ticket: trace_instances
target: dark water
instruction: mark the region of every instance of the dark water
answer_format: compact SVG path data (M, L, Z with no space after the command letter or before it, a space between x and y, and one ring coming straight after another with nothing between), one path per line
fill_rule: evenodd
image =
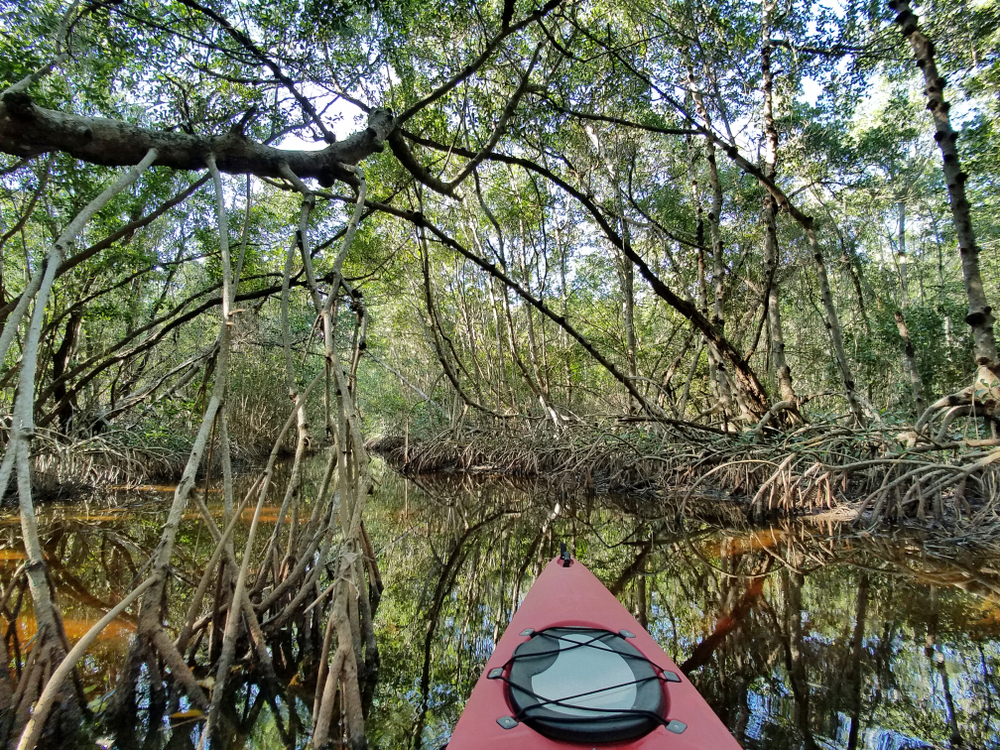
M386 586L377 619L383 674L368 723L370 744L378 748L416 747L415 729L422 726L423 748L443 746L486 659L537 572L564 540L652 633L747 748L1000 748L1000 563L951 550L930 549L912 536L871 537L825 521L791 523L753 530L694 525L684 529L658 517L655 504L568 495L500 479L450 477L408 482L382 467L379 491L370 499L366 520ZM48 507L40 514L51 570L71 640L81 635L127 589L158 540L171 488L152 488L139 494L112 493L86 507ZM237 730L230 747L307 747L312 688L309 665L291 666L283 696L266 696L251 674L239 678L227 710ZM84 690L97 716L113 691L133 627L126 617L107 630L80 667ZM174 609L183 612L185 579L196 577L211 542L193 514L182 530ZM165 716L144 728L146 747L185 746L198 735L198 721ZM5 594L22 555L17 516L0 516L0 580ZM15 620L1 622L11 660L29 642L34 626L26 602ZM115 729L96 725L87 729L89 746L114 745ZM4 606L9 617L19 595L15 590Z

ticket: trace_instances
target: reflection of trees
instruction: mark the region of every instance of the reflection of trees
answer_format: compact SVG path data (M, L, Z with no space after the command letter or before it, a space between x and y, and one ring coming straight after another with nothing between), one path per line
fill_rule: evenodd
M379 691L403 696L412 684L410 721L382 724L385 747L408 741L419 711L423 747L442 745L481 667L540 561L555 553L560 538L574 544L577 553L672 653L744 746L759 748L871 747L888 732L898 747L917 742L947 746L952 715L966 741L975 716L975 742L995 748L999 660L995 645L980 653L968 634L981 616L976 607L995 604L996 579L973 561L931 556L915 541L839 536L836 531L790 522L767 529L738 532L706 527L684 530L619 510L613 501L575 501L541 488L452 479L442 483L427 480L409 495L409 514L420 519L405 549L395 548L384 562L389 571L409 566L403 591L389 585L403 599L412 596L422 604L404 612L394 603L387 623L397 644L386 647L399 671L397 684ZM922 647L927 629L927 584L939 585L940 616L936 652L947 656L955 711L950 713L943 698L940 668L930 669ZM418 641L426 659L405 661L407 638ZM955 677L957 653L969 654L967 671Z
M446 558L442 560L435 555L437 563L437 582L430 605L426 611L426 636L424 640L422 671L420 679L420 702L412 733L414 749L421 747L430 697L430 689L432 654L438 624L446 598L451 592L464 563L472 548L470 541L481 530L502 517L503 513L495 513L466 529L464 533L453 540Z
M937 641L937 634L940 622L940 613L938 603L938 587L931 585L928 601L929 614L924 652L934 669L939 675L946 707L949 732L950 746L958 748L963 746L962 736L958 724L955 703L947 670L945 664L945 655L938 650Z
M805 577L799 572L785 568L780 572L780 578L784 604L783 628L779 629L784 647L786 668L788 673L788 680L794 699L793 718L801 734L804 746L809 750L813 750L818 747L810 725L810 690L806 668L806 659L803 653L804 645L801 592Z
M991 575L974 569L971 562L931 556L913 542L831 537L786 524L765 534L752 531L740 545L764 548L745 553L741 568L744 583L753 580L750 560L764 554L781 563L763 590L758 604L699 674L692 675L744 742L754 741L756 746L815 746L839 737L837 747L868 747L865 727L881 727L902 736L940 744L954 743L955 726L967 731L974 723L963 719L958 700L949 698L943 653L976 652L967 632L975 627L976 603L963 590L982 597L983 605L996 606ZM961 675L963 703L977 707L976 734L996 745L995 672L982 659ZM947 597L951 627L947 645L940 648L930 671L920 649L927 626L928 581L951 581ZM756 738L741 734L739 695L718 688L727 682L757 685L755 701L763 700L770 722ZM717 580L734 571L705 543L705 558ZM713 639L711 632L693 645L693 655ZM727 613L725 597L716 593L717 612ZM672 575L684 576L679 566ZM722 582L716 592L727 590Z
M95 509L49 507L41 519L41 540L49 575L69 641L81 635L130 591L159 542L164 511L147 497L142 505L120 507L101 501ZM109 727L119 748L195 748L198 743L204 717L168 718L190 708L176 688L171 669L154 650L137 641L138 659L126 659L135 630L135 618L124 614L89 648L74 677L73 688L91 721L105 719L111 696L126 689L131 694ZM268 642L281 667L280 681L258 669L242 670L253 659L249 651L238 651L232 680L228 681L219 710L226 727L224 747L243 748L260 725L289 748L310 733L309 709L301 701L304 684L311 680L310 699L315 689L316 656L309 660L309 647L314 647L318 632L306 633L296 624ZM20 678L22 668L31 658L35 626L23 566L9 565L0 553L0 610L5 664L11 664L14 678ZM216 543L194 514L183 521L178 532L179 547L171 569L170 621L183 623L191 594ZM11 728L5 708L11 704L7 671L0 673L0 723L0 736ZM17 526L0 524L0 551L21 549ZM197 632L187 656L193 666L200 648L209 649L201 637L211 638L211 627L204 627ZM213 683L204 667L193 667L200 686L210 690ZM215 516L222 516L222 508L215 504L205 510ZM266 506L264 515L277 519L277 509ZM248 522L239 527L245 540ZM165 738L164 724L173 726ZM226 609L215 605L224 617Z
M439 747L446 739L485 661L539 568L565 540L676 659L743 744L752 748L875 747L874 727L894 735L897 748L915 742L944 746L997 747L1000 682L1000 577L973 559L931 555L917 540L865 538L793 523L749 531L723 530L709 526L683 529L661 519L648 520L608 499L569 497L545 487L459 476L423 480L416 486L389 473L365 523L387 581L375 620L383 666L369 717L372 747ZM157 512L150 510L97 520L56 513L43 538L53 583L68 622L92 620L122 597L159 540ZM222 703L229 747L300 746L310 732L318 650L316 622L276 632L272 654L277 684L256 672L233 675ZM123 622L119 637L100 640L80 672L80 689L94 705L118 684L131 678L142 686L118 745L139 748L160 742L166 718L184 708L169 687L169 669L152 653L140 663L140 676L116 673L127 646L128 622ZM0 560L0 611L7 620L2 640L11 664L21 664L30 631L8 626L18 606L22 626L30 619L30 600L16 560ZM200 579L200 565L215 544L193 519L180 530L182 554L175 557L177 590ZM199 722L175 720L168 747L197 748ZM210 609L188 649L207 649L212 634ZM0 551L17 548L16 528L0 526ZM172 620L183 621L188 602L174 595ZM0 678L0 702L11 687Z
M856 750L861 724L862 690L863 681L861 668L870 583L869 575L863 571L859 577L857 604L854 629L851 640L851 655L845 674L845 685L849 690L850 717L851 721L847 746L847 750Z
M129 591L137 569L136 562L155 547L155 527L139 514L130 518L124 515L104 516L114 520L98 523L77 512L64 516L56 513L54 519L46 525L42 543L52 585L58 598L66 630L71 637L78 637L84 629L113 607ZM15 571L5 586L5 594L0 611L8 625L4 634L4 645L14 661L16 670L20 670L25 643L35 632L29 597L25 599L23 592L26 581L20 571ZM111 628L107 638L95 645L94 651L106 656L113 650L112 641L120 641L131 631L134 618L124 613L119 619L121 627ZM84 687L91 690L99 684L109 689L114 687L113 676L91 671L82 671L80 678ZM13 528L6 526L0 534L0 546L16 549L20 543Z

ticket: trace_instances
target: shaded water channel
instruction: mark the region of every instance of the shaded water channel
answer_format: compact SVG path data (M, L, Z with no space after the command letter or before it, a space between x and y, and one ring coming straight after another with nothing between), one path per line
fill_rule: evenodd
M365 523L377 551L385 591L376 621L383 669L367 725L372 748L438 748L444 744L481 669L535 575L564 541L619 598L686 672L745 748L1000 748L1000 563L951 550L931 549L912 536L871 536L824 521L785 523L766 528L740 529L690 523L682 530L647 501L564 495L549 488L487 477L432 477L407 481L378 464L378 487L368 504ZM129 589L158 540L171 489L151 487L138 492L112 492L84 504L44 507L40 517L50 568L70 640L76 639ZM162 705L153 694L144 697L133 727L100 725L100 712L116 687L134 623L124 616L103 634L80 667L80 686L96 719L85 731L85 746L197 748L200 720L182 705ZM233 677L224 706L234 728L230 748L308 747L316 665L273 655L284 689L277 697L262 687L252 669ZM0 622L10 663L31 644L33 626L27 592L10 582L23 558L17 515L5 508L0 516ZM184 591L193 587L213 543L192 511L181 531L170 610L185 608ZM276 523L275 507L261 520ZM196 675L209 690L210 675Z

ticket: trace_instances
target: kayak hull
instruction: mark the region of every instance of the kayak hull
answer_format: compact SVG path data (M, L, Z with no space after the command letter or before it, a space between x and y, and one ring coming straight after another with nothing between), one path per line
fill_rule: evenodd
M575 559L567 566L557 557L547 565L529 592L497 645L469 699L447 746L449 750L568 750L579 747L620 750L740 750L740 746L690 682L647 632L588 569ZM629 641L647 659L664 673L673 673L678 681L662 683L665 704L664 719L676 729L682 722L685 728L679 734L661 725L639 739L616 742L578 743L549 739L522 722L515 723L509 719L518 713L512 708L508 688L502 679L490 679L490 673L507 665L517 647L530 640L531 633L557 627L584 627L613 632L629 631ZM511 727L505 729L498 720Z

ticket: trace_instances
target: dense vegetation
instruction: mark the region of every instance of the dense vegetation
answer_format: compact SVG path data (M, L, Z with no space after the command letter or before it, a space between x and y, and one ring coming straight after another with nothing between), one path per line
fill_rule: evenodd
M364 744L364 718L379 665L371 628L380 584L362 521L370 480L364 438L384 434L399 463L419 465L489 465L570 477L580 483L687 487L688 497L707 478L746 497L754 514L846 503L868 521L914 519L982 533L996 518L1000 370L990 300L996 299L1000 9L994 0L924 3L916 16L906 0L878 3L590 2L421 3L404 0L143 3L124 0L64 4L0 1L4 34L0 39L0 403L4 412L0 489L15 481L40 646L22 675L0 738L41 733L45 712L29 712L65 653L35 525L33 504L44 485L183 474L146 580L130 674L165 663L194 707L216 716L219 707L183 669L185 641L231 606L220 650L208 659L224 683L238 644L269 637L268 623L300 622L334 656L326 687L317 691L314 742L322 747L335 709L355 747ZM178 647L164 630L166 589L177 531L200 470L224 477L224 523L204 517L217 547ZM269 460L257 502L261 508L282 448L295 453L279 515L294 518L286 538L273 534L260 565L236 554L224 530L234 516L233 460ZM320 444L331 445L326 479L299 522L302 457ZM74 695L50 681L64 731L72 730ZM320 607L304 611L307 593L329 575L327 562L338 570ZM196 619L216 566L215 615ZM372 592L369 611L347 595L351 585ZM135 700L120 694L113 710L127 716Z
M964 318L984 311L966 294L957 237L920 69L883 9L863 5L576 5L514 9L505 26L498 7L459 4L432 10L389 4L204 7L193 2L145 8L106 2L61 17L58 5L7 5L3 78L12 84L60 56L54 71L7 97L4 106L3 314L10 317L27 281L44 267L45 249L111 177L104 164L135 164L151 146L170 152L100 210L63 254L41 333L36 400L37 425L74 438L101 434L138 447L178 447L201 415L214 334L204 315L217 306L221 272L212 193L198 184L206 153L216 151L223 174L233 256L242 260L228 402L235 442L248 450L266 446L284 418L279 298L284 265L300 202L279 168L280 153L255 145L330 147L287 159L301 177L315 177L310 249L318 278L329 272L331 243L358 183L335 164L358 163L368 184L368 209L346 261L345 275L367 303L369 323L360 397L370 425L392 431L407 417L424 427L456 420L459 413L563 422L581 417L645 413L723 426L756 422L776 401L828 415L851 411L857 423L917 417L921 407L971 384L981 352ZM996 7L984 2L923 6L924 23L961 133L958 155L982 259L985 301L995 293ZM300 261L292 267L290 345L309 378L311 326ZM5 359L8 388L15 381L23 334L12 328ZM389 133L363 128L377 106L398 114ZM131 127L79 118L106 115Z

